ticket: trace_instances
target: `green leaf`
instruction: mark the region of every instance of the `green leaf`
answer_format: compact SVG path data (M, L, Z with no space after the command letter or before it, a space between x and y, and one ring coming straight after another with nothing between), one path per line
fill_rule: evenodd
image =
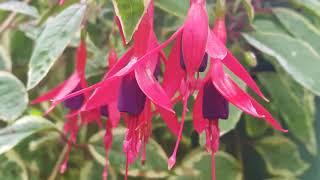
M30 16L34 17L35 18L39 17L39 14L36 8L32 6L31 6L24 2L14 1L6 1L8 2L4 2L0 3L0 10L12 11L15 12Z
M86 5L82 4L75 4L62 11L59 15L47 21L45 28L40 35L36 42L36 45L31 58L29 65L28 79L27 88L29 90L35 87L46 75L55 62L59 57L70 42L73 36L80 26L86 10Z
M251 0L242 0L243 3L249 18L250 22L252 22L254 18L255 14L254 8L252 4Z
M298 148L292 141L284 137L279 135L274 135L276 136L267 137L260 140L255 143L254 147L256 150L262 157L265 161L267 169L272 175L287 176L291 175L297 176L302 174L309 168L309 164L302 160L299 153Z
M80 172L80 180L88 180L101 179L104 167L94 161L88 161L84 163L83 167ZM112 180L116 180L117 178L117 176L115 172L111 169L109 169L108 172L108 178L106 179Z
M242 111L241 111L234 106L233 105L229 104L229 118L227 120L223 120L219 121L220 132L220 136L222 136L230 131L234 129L239 121L242 114Z
M18 31L11 31L10 36L10 55L12 60L12 64L16 65L15 66L15 68L20 67L22 67L24 71L24 72L20 74L23 74L23 76L27 69L25 68L27 65L29 61L31 56L34 43L32 40L25 36L24 32Z
M28 180L28 176L27 169L25 164L18 154L14 151L10 151L4 155L0 156L0 175L1 179L10 180Z
M300 180L295 177L289 176L288 176L286 177L276 177L265 179L266 180Z
M309 152L315 155L317 151L317 145L315 132L314 125L315 114L310 114L311 111L308 105L314 102L311 98L308 102L302 97L308 96L308 92L303 92L303 88L297 84L289 85L295 83L291 79L287 78L283 74L267 73L261 73L257 76L262 85L263 84L271 96L271 103L274 103L280 113L280 115L287 125L290 132L304 144L305 144ZM305 94L298 93L301 92Z
M273 11L274 13L286 29L295 37L299 39L303 40L308 43L316 50L320 50L320 30L319 30L314 26L305 18L301 15L297 13L296 12L286 8L275 8Z
M130 0L132 1L124 0L112 0L114 6L115 12L120 21L120 23L122 27L126 41L126 43L129 43L142 18L142 17L146 11L148 6L150 2L150 0Z
M299 6L303 7L320 17L320 10L319 12L320 6L320 1L316 0L290 0L290 1Z
M207 153L203 150L196 150L191 152L187 157L183 159L182 164L174 171L178 176L170 179L177 179L175 180L182 179L180 180L187 179L211 179L211 155ZM242 180L242 172L240 163L231 155L225 152L221 151L216 153L215 157L216 167L216 179L221 180Z
M107 56L106 58L107 53L104 51L95 51L92 57L87 61L86 72L86 77L89 78L97 75L101 75L105 73L105 70L107 66L107 60L106 62Z
M265 121L257 119L251 116L247 115L245 115L243 119L245 119L245 124L246 132L248 135L249 136L255 138L263 135L265 132L269 127L267 123Z
M167 158L166 154L160 145L154 140L150 139L147 146L146 155L146 161L144 165L141 165L141 162L138 160L133 164L129 166L129 176L137 177L152 178L164 178L168 176L167 163ZM122 150L122 146L124 138L125 130L126 129L120 128L114 130L113 134L114 134L113 140L112 149L109 154L109 160L112 167L117 168L117 170L123 174L125 173L125 164L126 160L125 155ZM100 132L90 138L89 143L90 141L89 150L93 156L100 164L104 165L105 161L105 155L103 141L104 132Z
M37 116L24 116L16 121L12 124L2 129L0 129L0 154L4 154L3 153L8 151L18 144L21 141L31 135L42 130L50 129L54 129L56 128L54 124L47 120L41 117Z
M20 80L10 73L2 71L0 71L0 119L3 120L7 121L9 120L13 120L17 118L23 113L27 106L28 102L28 95L24 86L20 81Z
M10 58L8 54L3 47L0 46L0 71L11 71L11 62Z
M308 44L301 40L294 39L288 36L280 34L255 32L257 33L243 34L244 38L253 46L263 52L270 56L274 57L280 64L295 80L314 93L320 96L320 82L319 75L320 59L320 55Z
M156 2L155 0L155 5L161 9L168 12L169 13L178 17L183 18L186 16L189 6L189 1L185 0L157 0Z
M259 32L264 32L280 34L286 34L288 33L284 30L286 29L281 28L281 24L277 23L275 19L263 17L258 17L254 19L253 25L254 29Z

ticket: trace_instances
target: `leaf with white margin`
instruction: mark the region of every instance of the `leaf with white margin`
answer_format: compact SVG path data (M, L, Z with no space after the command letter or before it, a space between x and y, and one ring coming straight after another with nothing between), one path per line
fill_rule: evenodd
M44 29L41 33L39 37L36 41L36 44L29 63L28 79L27 88L29 90L35 87L47 74L55 62L59 57L70 42L72 38L79 29L82 21L85 14L86 6L85 4L75 4L70 6L55 17L48 20Z
M50 121L39 116L25 116L17 120L12 124L7 126L7 127L0 129L0 154L2 154L10 150L11 149L24 139L33 134L40 131L45 130L53 129L56 130L56 126L51 122Z
M35 18L39 17L39 14L36 8L32 6L27 4L28 3L17 1L8 1L0 3L0 10L3 10L15 12L30 16Z
M27 106L28 102L28 95L26 90L24 86L21 81L12 74L8 72L2 71L0 71L0 120L9 121L9 120L13 120L17 118L23 113Z

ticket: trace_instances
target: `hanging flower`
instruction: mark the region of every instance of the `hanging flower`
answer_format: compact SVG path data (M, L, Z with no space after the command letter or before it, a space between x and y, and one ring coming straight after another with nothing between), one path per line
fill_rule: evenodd
M227 119L229 114L228 103L231 103L246 113L258 118L262 118L277 130L286 132L267 110L238 86L224 71L223 65L229 69L257 94L268 102L250 75L245 69L225 46L227 37L225 27L224 16L217 16L213 31L209 28L208 17L205 6L205 0L190 0L190 6L187 17L183 25L166 41L159 45L153 31L153 1L141 21L133 37L133 45L120 59L101 82L56 100L62 101L93 89L108 87L118 82L119 90L118 110L122 112L127 126L127 131L123 149L127 156L127 165L137 158L141 148L145 145L150 134L152 112L151 103L153 103L172 132L178 135L174 150L168 162L168 169L172 168L175 164L179 143L181 139L184 122L187 111L187 103L189 96L198 90L198 95L193 110L194 128L200 133L205 131L207 139L206 149L212 152L212 158L219 147L219 119ZM164 72L163 89L154 77L154 73L160 58L163 54L161 50L174 40L176 40L171 50L168 60L164 62L166 67ZM172 104L181 100L183 104L183 110L180 125L176 118L172 108ZM205 71L209 60L210 68L203 80L199 79L199 72ZM178 91L179 96L174 98Z
M105 125L104 145L106 154L106 160L104 169L103 174L103 179L106 180L108 176L108 166L109 162L108 158L112 145L112 129L116 127L120 120L120 114L117 108L117 101L118 97L119 83L110 83L108 86L97 88L91 95L83 105L79 112L78 112L87 123L89 123L96 120L102 129L101 120L101 116L107 118ZM113 67L117 60L117 55L114 49L112 48L109 53L108 60L109 68ZM107 72L106 74L104 78L106 78Z
M238 86L224 71L223 64L241 79L250 87L262 97L266 100L248 73L229 50L227 56L221 60L212 58L211 61L211 66L207 75L201 83L197 97L195 101L193 112L193 117L194 127L198 133L206 132L206 144L205 146L207 151L212 153L212 179L215 179L215 167L214 154L219 150L219 135L220 137L219 122L220 119L227 119L229 114L228 103L231 103L246 113L258 118L262 118L266 120L266 122L279 131L286 132L276 120L272 116L268 111L249 95ZM213 30L213 32L225 45L227 36L225 25L224 13L222 16L217 16Z
M146 161L145 160L146 145L151 134L152 128L151 121L153 113L152 108L152 104L154 104L157 112L161 115L169 128L174 134L178 135L179 123L173 110L171 102L165 91L163 90L156 77L160 69L159 64L161 59L165 61L165 55L160 51L155 53L151 53L143 63L137 63L138 59L145 56L151 50L158 46L158 42L153 30L153 7L153 1L151 1L147 11L143 17L133 37L133 45L129 49L117 62L110 70L102 81L88 88L79 91L55 101L59 102L69 98L73 98L82 93L96 88L95 95L98 91L109 93L106 97L96 98L96 102L102 102L102 98L106 99L110 96L116 96L116 93L111 93L110 95L108 89L115 89L119 88L118 96L118 102L117 106L119 111L121 112L127 126L127 130L123 145L123 150L127 157L126 167L126 172L128 172L128 165L132 163L139 155L141 148L142 150L142 162ZM96 107L97 103L92 106ZM120 25L120 31L122 29Z
M32 100L32 104L40 103L45 101L49 101L65 97L66 96L83 88L88 87L85 78L85 70L86 58L87 54L85 41L84 40L80 42L79 46L76 51L76 62L75 69L72 75L65 81L50 91L40 96L33 101ZM68 148L65 157L65 159L62 164L60 170L61 173L65 172L67 167L67 163L71 149L72 145L76 143L77 136L80 124L79 122L79 118L77 115L73 115L80 109L88 97L88 93L83 93L71 98L63 101L63 105L69 110L69 114L65 116L67 120L64 125L64 134L69 135L68 144ZM53 102L49 108L46 112L46 114L48 113L56 107L57 103Z

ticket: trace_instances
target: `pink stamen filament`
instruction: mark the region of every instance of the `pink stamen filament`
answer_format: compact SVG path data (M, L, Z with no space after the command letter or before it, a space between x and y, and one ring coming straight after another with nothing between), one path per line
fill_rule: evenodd
M219 147L219 138L220 132L218 124L218 120L209 120L209 125L206 129L206 150L209 152L211 152L212 174L212 180L214 180L216 179L215 158L215 153L218 151Z
M175 146L174 150L168 161L168 169L170 170L175 165L176 161L176 156L181 139L183 130L184 124L187 108L187 101L189 96L188 94L190 93L186 93L185 99L184 97L183 100L183 111L181 121L181 125L179 131L179 132Z

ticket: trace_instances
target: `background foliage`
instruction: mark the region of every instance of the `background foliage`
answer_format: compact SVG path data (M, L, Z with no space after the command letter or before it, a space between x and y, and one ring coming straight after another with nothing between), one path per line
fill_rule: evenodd
M34 106L29 105L29 100L64 80L72 71L75 47L79 41L81 23L86 20L88 35L87 41L89 50L87 76L92 84L100 79L107 67L106 58L109 47L115 46L120 55L125 50L118 34L112 32L114 11L114 7L111 0L92 0L80 3L74 0L66 0L63 6L59 6L56 0L26 0L22 1L0 1L0 127L0 179L33 179L100 179L104 162L104 154L102 141L103 133L95 126L89 126L80 131L78 145L72 150L68 171L62 175L57 172L62 159L63 152L67 149L61 135L65 111L61 106L46 117L41 117L49 104ZM221 151L217 155L217 180L255 180L259 179L280 180L317 180L320 176L320 156L318 152L320 145L320 122L320 90L320 0L229 0L228 4L227 25L229 37L228 45L255 78L270 100L270 104L265 104L289 131L289 134L280 134L269 128L264 122L251 118L232 107L230 119L222 123ZM134 179L210 179L210 157L203 150L204 137L198 135L193 131L189 114L178 159L178 163L173 171L168 171L166 162L176 140L165 128L158 117L154 119L153 135L147 151L147 163L143 166L138 162L130 167L129 175ZM163 42L183 21L190 3L186 0L155 0L156 10L155 27L158 38ZM125 36L130 38L144 10L143 1L114 0L114 4L125 26ZM115 131L113 148L110 154L110 179L123 179L125 159L121 149L124 132L122 127ZM212 24L215 1L207 0L207 7ZM182 108L177 106L178 112Z

